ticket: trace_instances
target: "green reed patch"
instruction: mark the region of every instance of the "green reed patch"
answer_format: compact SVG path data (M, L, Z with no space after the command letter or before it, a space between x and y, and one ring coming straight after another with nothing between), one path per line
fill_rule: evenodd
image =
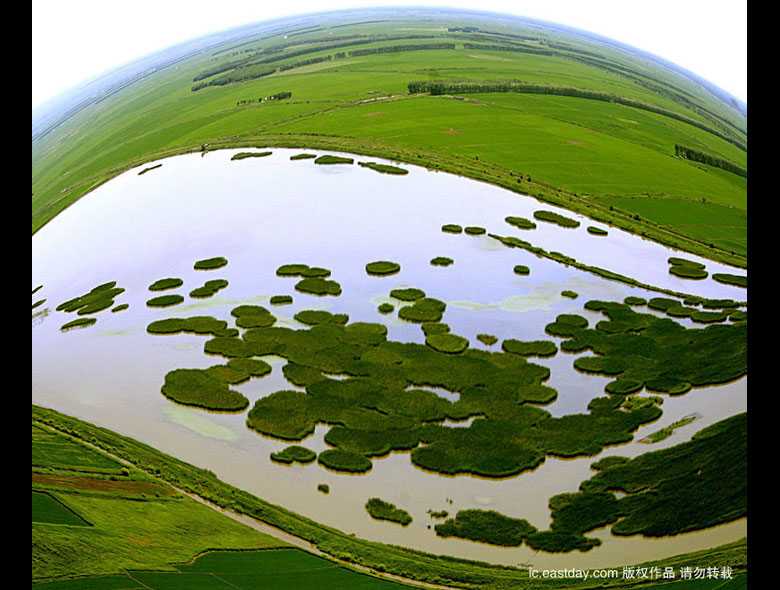
M249 403L248 399L238 392L231 390L226 382L203 369L177 369L166 374L162 392L168 398L179 403L213 410L226 411L240 411L246 408Z
M587 228L587 232L593 235L598 236L606 236L608 235L608 231L598 227L594 226L588 226Z
M385 302L386 303L381 303L377 308L378 312L384 314L388 314L393 312L395 308L392 304Z
M120 304L112 308L111 311L113 313L117 313L125 310L129 308L129 304L125 303L124 304Z
M341 286L337 281L320 278L304 278L295 284L295 289L302 292L315 295L325 296L327 295L336 296L340 295L342 291Z
M495 511L491 511L470 509L457 511L456 517L435 525L436 534L443 537L454 537L503 546L519 546L524 542L529 534L537 530L524 519L517 519L505 516Z
M444 267L452 265L454 262L453 258L438 256L431 259L430 264L434 266L440 266Z
M353 473L363 473L371 470L372 466L371 461L362 455L338 449L330 449L320 453L317 459L320 464L332 470Z
M241 160L249 158L256 158L265 157L270 155L273 153L270 151L264 151L260 152L239 152L233 155L231 158L232 161Z
M475 236L482 235L486 234L486 228L479 226L467 226L464 228L464 232L469 235Z
M60 329L62 331L66 331L75 328L86 327L95 324L97 321L97 319L93 317L87 318L78 318L68 322L62 325Z
M395 166L373 162L359 162L359 166L368 168L374 171L386 174L399 175L408 175L408 170Z
M302 323L310 326L324 324L333 324L344 325L348 322L349 318L347 314L340 313L336 314L323 310L303 310L294 315L294 319Z
M446 224L441 227L443 232L448 233L459 234L463 232L463 228L461 225L453 224Z
M330 492L330 486L327 484L318 484L317 486L317 490L322 493L325 494L329 494Z
M424 298L426 295L423 290L415 288L400 288L391 290L390 296L401 301L412 302Z
M469 345L469 340L463 337L448 333L434 333L426 336L426 344L437 351L449 354L457 354L466 350Z
M78 315L89 315L112 307L115 303L115 298L126 290L124 288L116 287L116 281L111 281L97 286L85 294L66 301L57 305L56 310L68 313L77 312Z
M401 267L398 263L390 261L376 261L366 264L365 270L369 275L380 276L390 275L399 272Z
M562 227L569 228L576 228L580 226L580 222L551 211L544 210L534 211L533 217L538 220L556 224Z
M487 346L491 346L497 343L499 339L495 335L489 334L481 334L476 335L476 339Z
M180 333L209 334L215 336L226 336L227 322L215 318L210 316L194 316L187 318L171 318L159 320L153 322L147 326L147 332L151 334L173 334Z
M253 305L241 305L231 310L231 315L236 318L236 325L241 328L259 328L272 326L276 321L276 317L271 314L269 310L261 306Z
M301 154L297 154L290 157L290 160L296 161L297 160L301 160L314 159L317 157L316 154L304 153L299 153Z
M725 273L715 273L712 275L712 279L719 283L736 286L744 288L747 288L748 284L746 275L737 275Z
M156 297L147 300L146 305L150 307L168 307L179 304L184 301L184 297L180 295L176 294L169 294Z
M401 524L403 527L409 525L413 520L410 514L404 510L397 507L391 503L382 500L378 498L370 498L365 505L365 508L371 517L377 520L383 520Z
M514 339L507 339L502 342L502 349L506 352L523 356L533 356L546 357L555 355L558 350L554 342L548 341L522 341Z
M317 454L309 449L308 448L296 445L291 445L279 452L271 453L270 457L273 461L281 463L290 464L296 462L305 464L313 462L317 458Z
M206 298L211 297L221 290L227 287L229 283L224 279L215 279L204 282L204 285L193 290L189 294L190 297L195 298Z
M530 270L528 266L522 265L515 265L513 269L514 273L518 275L525 276L529 275L530 274Z
M445 303L437 299L425 297L417 300L411 305L399 308L399 318L409 321L418 323L431 322L440 322L446 307Z
M654 432L639 440L640 443L651 444L659 442L666 439L674 433L674 431L687 425L693 422L699 418L699 415L695 414L691 414L680 419L674 422L668 426Z
M211 270L223 267L228 264L228 260L224 257L214 257L212 258L204 259L196 261L194 265L194 270Z
M536 224L532 221L526 218L517 216L509 216L504 219L507 223L519 229L528 230L532 230L537 228Z
M629 296L624 299L624 304L632 306L640 306L647 305L648 301L644 298L635 296Z
M287 305L293 303L293 297L290 295L274 295L276 296L271 296L270 301L270 305Z
M565 291L561 291L561 296L571 299L576 299L580 295L576 292L571 290L563 290Z
M322 155L314 160L315 164L327 165L342 164L353 164L355 159L340 156L328 155Z
M156 281L149 286L149 291L157 291L166 290L170 289L177 288L183 285L183 280L179 278L164 278Z

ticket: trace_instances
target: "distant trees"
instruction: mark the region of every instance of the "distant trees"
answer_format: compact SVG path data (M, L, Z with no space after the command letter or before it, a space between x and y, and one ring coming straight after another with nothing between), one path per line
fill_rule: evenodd
M705 164L710 166L719 168L743 177L747 177L747 170L730 161L684 146L675 144L675 152L676 156L689 160Z

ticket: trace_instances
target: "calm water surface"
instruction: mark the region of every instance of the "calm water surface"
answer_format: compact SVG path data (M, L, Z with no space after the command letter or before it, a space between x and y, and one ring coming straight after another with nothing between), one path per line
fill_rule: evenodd
M594 532L604 544L589 552L557 555L436 537L426 510L490 508L545 528L551 521L547 501L554 494L572 491L594 474L588 466L598 458L548 459L535 471L501 481L469 476L445 477L413 467L406 452L374 460L374 469L366 475L343 475L313 465L288 467L271 462L268 455L288 444L250 431L245 425L246 413L218 414L174 404L159 393L166 372L178 367L208 367L221 361L203 354L204 337L192 335L150 336L144 330L156 318L205 314L230 320L230 308L242 303L267 304L271 295L291 293L295 304L271 308L281 324L298 327L292 316L301 309L319 308L348 313L352 321L384 322L394 340L424 342L421 328L375 311L394 287L413 286L449 303L443 320L479 348L478 332L526 340L546 338L543 327L559 313L580 313L593 322L604 317L581 308L589 298L621 300L628 295L651 297L656 294L591 275L501 244L489 238L445 234L441 224L479 225L502 235L516 235L546 249L558 251L654 285L711 297L745 299L745 290L710 281L688 281L668 274L667 257L677 255L706 263L709 272L744 272L673 250L610 227L608 237L590 236L586 218L486 184L409 165L410 175L396 178L356 166L320 166L288 158L298 150L276 150L267 158L229 161L236 149L165 159L162 167L138 177L139 168L120 175L67 209L32 237L32 285L45 285L32 299L48 298L33 317L32 401L129 435L217 474L223 480L324 523L365 538L495 563L530 564L539 567L595 567L646 561L735 540L745 535L746 519L698 532L664 539L614 538L607 528ZM661 419L638 430L633 443L607 448L601 455L633 455L683 442L704 426L746 409L747 379L726 385L695 390L679 398L665 397ZM552 358L532 361L550 367L558 399L544 407L554 415L586 411L588 402L602 393L608 378L586 375L573 370L574 355L560 353ZM58 327L75 316L54 311L57 304L112 279L128 290L116 300L131 305L124 313L101 312L94 327L62 333ZM151 281L170 276L183 278L182 295L210 279L227 278L231 285L209 300L190 300L164 311L146 307ZM344 290L342 296L321 298L295 292L296 279L276 277L275 268L292 261L328 267ZM377 495L410 511L415 521L407 528L372 520L363 509L366 499ZM541 208L581 220L577 230L539 222L537 230L519 231L503 222L508 214L528 217ZM237 386L252 402L279 389L293 388L282 376L283 359L276 358L271 375ZM644 445L637 440L693 412L702 416L658 444ZM381 258L400 262L401 272L385 279L365 275L364 264ZM195 259L225 255L230 265L212 272L193 271ZM323 426L301 443L317 451L325 449ZM450 256L456 263L446 269L428 264L434 256ZM531 276L517 277L511 269L518 263L531 267ZM564 288L581 294L575 301L560 296ZM315 491L318 483L330 484L330 496Z

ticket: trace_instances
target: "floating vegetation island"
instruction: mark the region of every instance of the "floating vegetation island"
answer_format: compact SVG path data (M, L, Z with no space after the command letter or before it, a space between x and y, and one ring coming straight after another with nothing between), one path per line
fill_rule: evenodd
M455 261L453 259L448 257L438 256L431 259L430 264L434 266L442 266L444 267L452 265Z
M194 265L194 270L211 270L223 267L227 265L228 263L227 259L223 257L214 257L212 258L204 259L196 261Z
M180 295L176 294L169 294L155 297L150 299L146 302L147 306L152 307L167 307L171 306L176 305L184 301L184 297Z
M545 210L534 211L533 217L538 220L556 224L562 227L569 228L576 228L580 226L580 222L554 212Z
M249 158L256 158L265 157L270 155L273 153L270 151L264 151L260 152L241 152L234 154L231 158L232 161L241 160Z
M365 270L369 275L382 276L398 273L401 269L400 264L390 261L377 261L366 264Z
M390 165L373 162L359 162L359 166L368 168L377 172L394 175L408 175L408 170L398 167Z
M228 281L224 279L215 279L206 281L203 286L196 288L189 293L189 296L193 298L207 298L211 297L221 290L228 286Z
M159 291L177 288L183 285L183 280L179 278L164 278L156 281L149 286L149 291Z
M315 164L327 165L342 164L354 164L354 159L346 157L330 155L322 155L314 160Z
M394 505L378 498L370 498L364 507L371 517L377 520L383 520L401 524L403 527L409 525L413 520L410 514L403 510L398 508Z
M676 276L684 278L701 280L707 278L708 274L704 264L676 257L672 257L668 259L669 265L670 263L669 273Z

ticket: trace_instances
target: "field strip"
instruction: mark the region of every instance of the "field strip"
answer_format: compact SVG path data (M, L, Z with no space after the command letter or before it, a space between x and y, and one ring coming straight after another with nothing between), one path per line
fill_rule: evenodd
M328 560L339 566L378 578L397 582L411 587L447 590L458 590L453 586L422 582L383 572L377 571L371 568L340 560L321 550L310 542L290 534L283 530L249 516L240 514L220 507L197 495L186 491L168 483L164 482L179 493L190 498L203 505L255 530L283 541L292 546ZM97 451L124 465L146 472L138 466L91 443L73 436L66 432L60 431L47 425L46 429L51 429L57 432L79 444ZM132 579L148 588L148 586L137 580L127 573Z

